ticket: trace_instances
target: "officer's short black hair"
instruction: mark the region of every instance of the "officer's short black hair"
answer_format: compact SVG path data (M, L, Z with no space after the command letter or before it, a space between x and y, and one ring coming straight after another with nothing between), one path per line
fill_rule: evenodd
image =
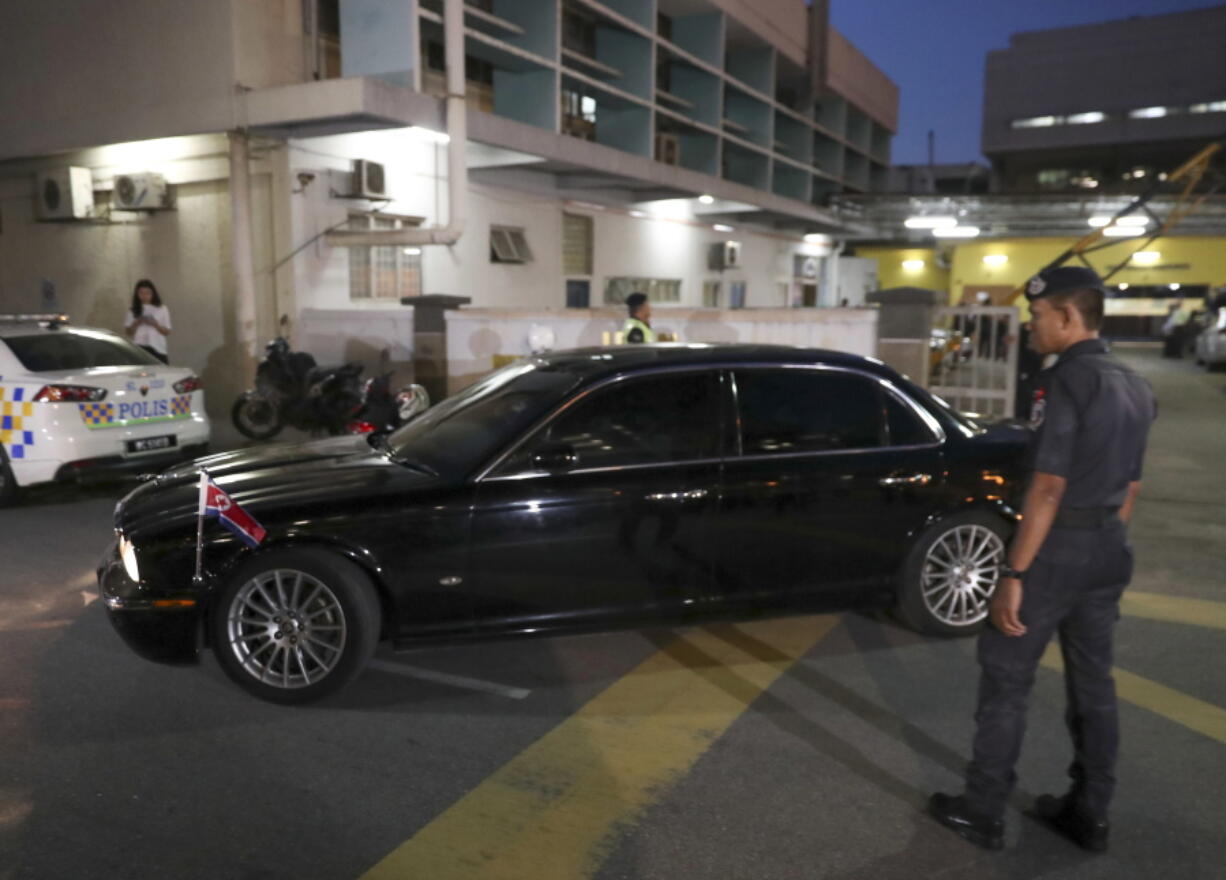
M1031 302L1041 298L1049 301L1053 306L1062 308L1072 306L1080 313L1087 330L1098 330L1102 324L1104 312L1105 286L1099 275L1091 269L1077 266L1059 266L1042 270L1028 281L1024 290L1026 299Z
M634 292L627 296L625 303L631 316L635 313L635 311L646 303L648 299L647 294L640 292Z

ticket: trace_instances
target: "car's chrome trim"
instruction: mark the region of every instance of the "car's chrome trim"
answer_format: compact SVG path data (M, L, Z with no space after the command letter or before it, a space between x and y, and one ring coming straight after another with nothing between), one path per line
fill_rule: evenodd
M561 406L548 413L523 432L518 440L471 479L474 483L531 479L551 476L551 472L536 470L490 476L502 463L510 458L537 433L580 401L596 391L630 378L667 374L730 371L749 369L805 369L843 372L861 376L878 384L916 414L936 438L930 443L903 445L889 445L855 449L824 450L744 455L740 445L739 422L736 430L737 448L735 456L571 469L566 474L586 474L745 461L853 454L940 448L948 437L936 418L888 379L863 370L830 364L760 363L731 363L675 366L635 370L610 376L584 389ZM731 378L735 401L735 375Z

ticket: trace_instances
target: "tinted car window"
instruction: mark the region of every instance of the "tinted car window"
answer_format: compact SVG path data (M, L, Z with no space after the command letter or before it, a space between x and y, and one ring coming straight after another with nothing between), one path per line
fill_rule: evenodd
M745 455L826 451L875 447L883 444L885 421L880 390L876 384L860 376L833 371L767 369L763 370L743 370L735 372L741 430L742 450Z
M388 448L393 457L427 465L442 473L468 472L482 463L518 436L557 403L578 380L573 374L528 363L517 363L499 370L429 409L391 434L388 439Z
M718 426L717 381L714 373L684 373L627 379L591 393L555 419L517 455L510 470L528 470L532 454L542 448L569 445L577 455L576 468L584 468L674 462L711 458L718 455Z
M889 432L889 445L894 446L920 445L934 442L936 439L932 432L911 409L890 393L882 393L885 400Z
M102 333L65 330L61 332L9 337L4 340L25 369L34 372L76 370L92 367L142 365L162 366L161 362L142 349L117 336Z

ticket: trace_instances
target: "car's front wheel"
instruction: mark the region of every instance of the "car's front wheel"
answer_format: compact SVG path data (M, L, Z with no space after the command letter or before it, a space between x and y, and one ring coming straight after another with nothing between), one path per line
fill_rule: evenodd
M999 566L1005 562L1007 528L1002 520L988 513L962 512L945 518L926 529L914 543L902 568L898 599L898 613L906 624L923 633L939 635L963 635L978 632L988 614L988 604L997 583Z
M218 597L212 616L212 644L222 668L238 684L257 697L277 703L302 703L315 700L344 686L360 673L376 647L380 629L380 606L374 587L362 569L335 554L312 548L287 548L263 553L239 568Z

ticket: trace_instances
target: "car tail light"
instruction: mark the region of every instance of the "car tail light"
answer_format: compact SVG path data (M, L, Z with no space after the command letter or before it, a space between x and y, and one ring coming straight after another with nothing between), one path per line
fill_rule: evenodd
M193 375L174 383L173 388L176 393L183 394L194 392L203 388L203 383L199 378Z
M42 387L34 396L32 401L43 402L89 402L102 400L106 395L106 389L87 386L56 384L50 384Z
M347 432L353 434L369 434L376 431L376 427L372 422L357 420L348 422L345 426Z

